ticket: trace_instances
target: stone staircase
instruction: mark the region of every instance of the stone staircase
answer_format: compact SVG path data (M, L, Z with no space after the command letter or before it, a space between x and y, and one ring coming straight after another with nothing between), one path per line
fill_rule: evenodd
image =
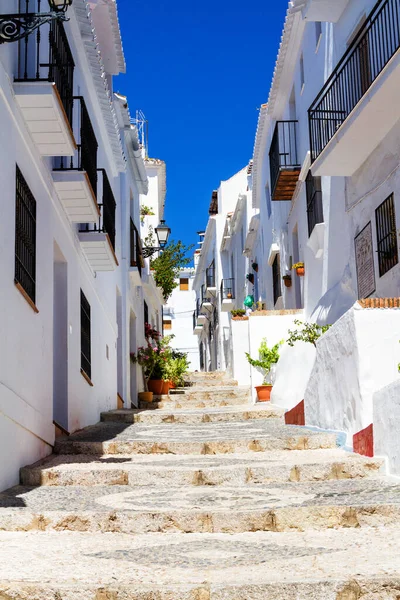
M203 600L400 600L400 485L384 476L382 461L348 453L338 446L337 435L284 424L282 408L267 404L250 405L249 390L242 389L221 373L191 375L191 386L162 399L150 410L117 410L102 415L101 423L57 442L54 456L21 470L21 485L0 494L0 600Z

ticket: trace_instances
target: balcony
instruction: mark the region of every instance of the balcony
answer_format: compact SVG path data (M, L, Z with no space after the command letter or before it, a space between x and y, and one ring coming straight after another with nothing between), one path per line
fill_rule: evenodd
M130 275L133 282L137 285L141 284L142 269L144 268L144 260L142 250L142 245L140 236L138 230L135 225L132 219L130 219ZM164 314L169 314L165 309Z
M115 220L116 204L106 171L101 168L102 176L102 204L99 203L100 215L97 223L88 225L79 231L79 239L84 253L89 263L95 272L102 271L113 271L118 266L118 262L115 252Z
M221 283L221 287L220 291L221 295L221 312L228 312L234 308L235 292L235 281L232 277L228 279L223 279Z
M400 6L399 0L380 0L375 7L309 109L310 142L313 175L350 176L355 173L394 126L400 117L400 104L398 100L398 91L400 87L400 22L399 18Z
M307 21L330 22L336 23L340 18L348 4L350 0L308 0L304 9L303 10L303 16Z
M196 320L198 326L206 324L208 312L203 312L201 311L202 307L202 301L199 297L196 302Z
M211 297L215 297L216 293L216 289L215 268L215 263L213 260L210 265L206 270L206 288L205 292L207 297L209 298Z
M291 201L297 184L301 169L297 155L297 121L278 121L275 128L269 153L270 165L271 187L271 198L275 201Z
M55 162L56 166L52 174L55 187L70 221L76 223L97 223L100 214L97 199L97 181L98 177L97 160L98 143L93 129L87 108L83 97L73 97L75 129L78 144L76 150L71 158L59 157Z
M201 333L203 330L203 324L199 324L198 321L198 309L196 306L196 310L193 313L193 333L196 334L201 334Z
M53 21L50 25L44 26L34 34L19 42L18 72L14 84L14 90L17 102L21 110L30 133L40 154L44 156L72 156L77 148L72 131L73 117L73 94L74 62L65 31L62 22ZM27 2L27 13L29 7Z
M204 313L208 314L212 309L212 303L210 298L207 293L207 288L205 284L203 284L201 288L201 303L200 312L204 314Z

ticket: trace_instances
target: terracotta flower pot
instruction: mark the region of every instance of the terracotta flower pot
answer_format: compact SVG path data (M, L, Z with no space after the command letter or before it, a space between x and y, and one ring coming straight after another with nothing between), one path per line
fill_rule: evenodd
M271 384L267 384L269 385L256 386L255 388L257 392L258 400L259 402L263 402L270 401L270 398L273 387Z
M168 395L171 388L171 381L167 380L163 380L162 393L162 395Z
M148 390L152 392L156 395L162 395L164 382L163 380L151 380L151 378L148 382Z
M296 269L296 274L301 277L303 277L305 274L305 267L300 267Z
M153 400L153 392L139 392L138 395L139 402L146 402L151 403Z
M285 287L290 288L292 285L292 279L290 278L283 278L284 283Z

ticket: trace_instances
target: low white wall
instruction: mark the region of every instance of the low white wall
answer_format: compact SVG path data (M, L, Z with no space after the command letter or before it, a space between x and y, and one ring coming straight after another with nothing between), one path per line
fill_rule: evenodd
M388 469L390 474L400 476L400 377L395 382L375 392L373 399L374 442L374 454L378 456L384 456L387 460Z
M280 359L276 368L275 381L271 397L272 403L283 407L289 410L293 408L303 400L312 370L315 362L316 350L312 344L298 341L292 348L286 344L281 348Z
M231 327L232 335L231 342L232 346L233 378L238 381L238 385L249 386L251 379L251 368L244 353L249 352L249 320L243 321L239 321L231 320Z
M329 429L344 431L347 435L347 444L352 446L352 436L373 422L373 393L393 381L397 376L397 357L399 348L400 310L388 309L362 309L357 302L347 313L333 325L331 329L318 340L315 364L305 394L305 411L307 424Z

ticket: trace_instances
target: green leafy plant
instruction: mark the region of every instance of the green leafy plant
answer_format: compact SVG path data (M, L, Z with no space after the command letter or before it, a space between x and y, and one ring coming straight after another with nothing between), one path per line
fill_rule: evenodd
M155 247L156 245L154 234L154 228L151 226L149 226L147 235L144 239L144 243L145 247Z
M328 331L331 325L325 325L321 326L317 324L313 323L305 323L295 319L294 324L300 328L292 331L290 330L288 331L289 337L287 340L289 346L293 347L295 342L302 341L307 343L311 343L316 347L316 341L327 331Z
M272 385L268 380L269 376L272 366L277 363L280 357L279 350L280 346L283 344L283 340L276 344L271 348L268 347L266 338L264 338L261 343L259 350L259 358L255 359L251 358L250 354L246 352L246 356L248 361L251 366L261 369L264 375L263 385Z
M141 205L140 210L140 218L142 225L144 224L144 220L146 216L154 216L155 214L151 208L145 205Z
M230 311L233 318L234 317L242 317L246 315L246 311L243 309L235 309Z
M180 241L177 242L171 241L163 250L161 254L157 258L152 260L150 264L151 268L154 269L154 278L157 286L161 288L165 303L171 295L173 291L179 284L177 280L180 270L190 264L192 258L187 255L194 245L186 246Z
M162 377L164 380L168 380L172 382L174 386L179 387L184 387L184 376L187 372L189 367L188 359L186 354L180 353L184 356L178 356L174 358L173 355L167 360Z

